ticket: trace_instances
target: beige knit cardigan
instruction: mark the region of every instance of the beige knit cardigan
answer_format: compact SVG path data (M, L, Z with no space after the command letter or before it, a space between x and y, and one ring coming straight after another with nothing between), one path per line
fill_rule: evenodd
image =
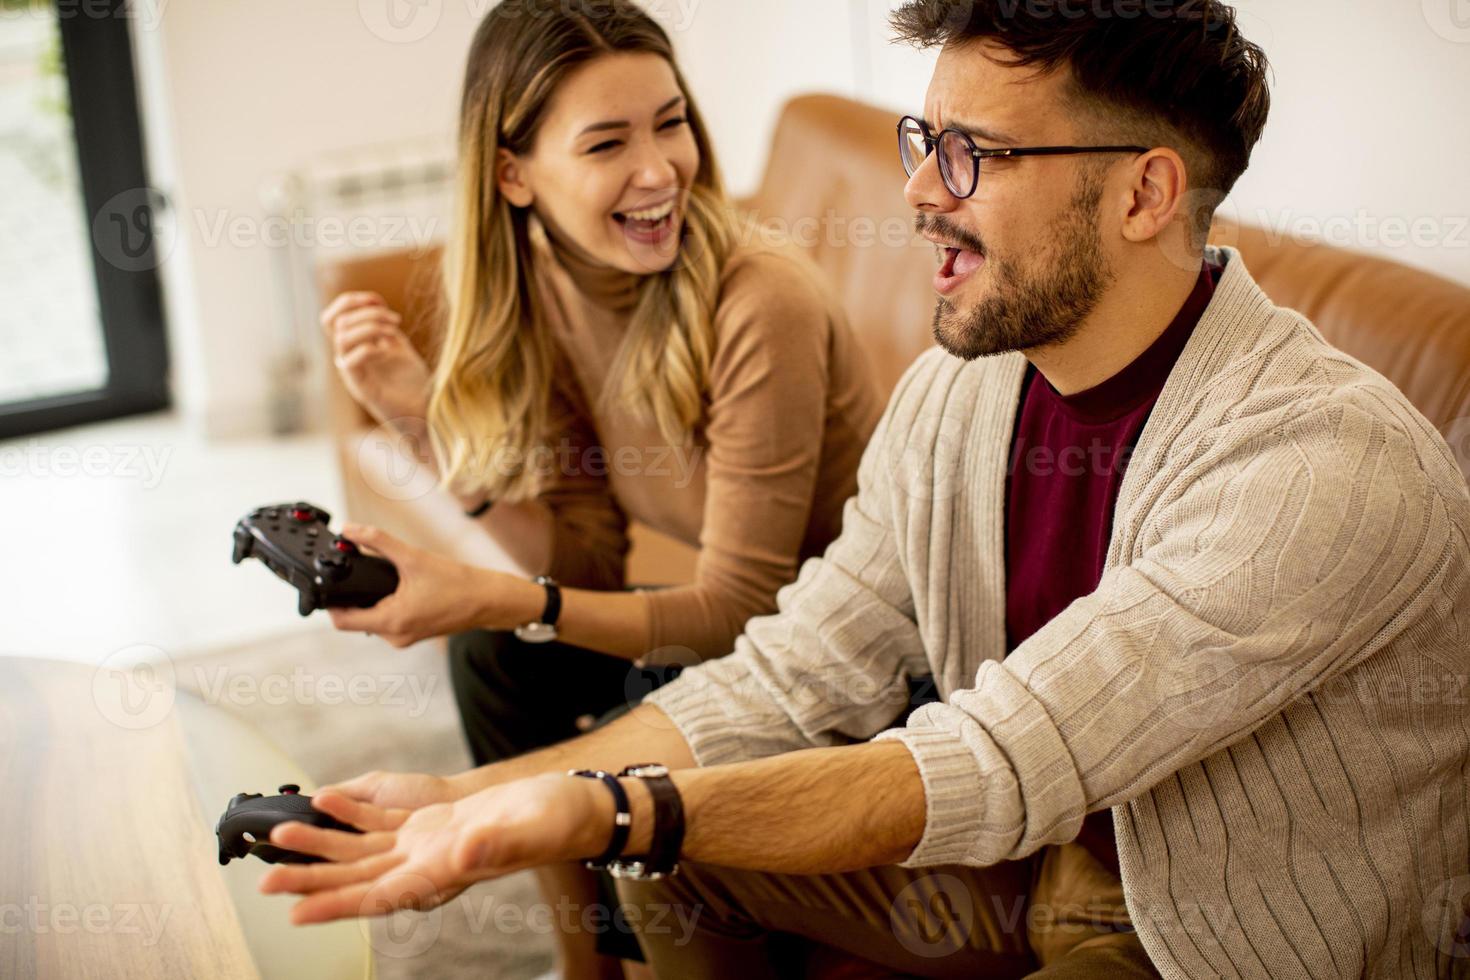
M1127 907L1148 951L1165 978L1444 977L1470 974L1470 958L1452 945L1470 879L1470 685L1470 492L1446 443L1388 380L1329 344L1302 315L1272 305L1233 250L1220 250L1225 269L1212 301L1170 376L1125 473L1102 580L1006 657L1003 500L1008 451L1026 360L1016 353L966 362L934 349L909 369L865 455L840 538L778 595L779 613L750 621L732 655L697 666L648 698L671 716L703 766L873 738L901 740L915 755L926 791L927 829L905 866L999 863L1074 838L1087 812L1113 807ZM905 728L884 731L906 703L908 676L934 674L944 701L917 710Z

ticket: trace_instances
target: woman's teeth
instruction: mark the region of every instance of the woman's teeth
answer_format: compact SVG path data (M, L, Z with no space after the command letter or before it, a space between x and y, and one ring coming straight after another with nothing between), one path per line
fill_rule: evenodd
M622 216L627 220L633 220L652 223L660 221L672 214L675 206L675 201L669 201L663 205L650 209L626 212Z
M621 214L615 214L615 218L630 241L650 245L659 245L672 239L676 221L676 205L673 200L657 207Z

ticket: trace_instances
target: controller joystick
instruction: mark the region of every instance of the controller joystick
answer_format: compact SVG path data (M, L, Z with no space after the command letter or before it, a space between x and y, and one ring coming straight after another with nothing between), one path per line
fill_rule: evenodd
M232 561L237 564L253 556L298 590L298 610L303 617L323 607L370 607L396 590L399 581L395 566L381 557L363 554L352 541L332 534L329 528L331 514L304 501L255 509L236 524L233 537Z
M279 796L269 797L253 793L235 794L215 828L219 844L219 863L226 866L231 859L255 856L268 863L321 863L324 858L289 850L269 843L270 833L277 824L288 822L300 822L321 828L357 833L362 831L313 808L310 797L300 795L299 785L287 784L278 788Z

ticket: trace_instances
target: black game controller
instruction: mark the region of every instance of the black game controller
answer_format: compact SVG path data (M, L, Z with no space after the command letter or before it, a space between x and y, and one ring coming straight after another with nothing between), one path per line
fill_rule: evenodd
M323 607L370 607L397 589L399 578L394 566L383 558L362 554L354 543L329 532L330 515L320 508L301 502L257 509L236 524L232 561L237 564L249 557L257 557L281 579L298 589L298 610L303 617Z
M362 831L313 808L309 797L299 795L299 785L288 784L279 787L279 796L265 797L261 794L240 793L233 797L217 825L216 831L219 842L219 863L226 866L232 858L243 858L253 855L269 863L319 863L325 860L319 857L289 850L269 843L270 832L277 824L295 821L326 829L357 833Z

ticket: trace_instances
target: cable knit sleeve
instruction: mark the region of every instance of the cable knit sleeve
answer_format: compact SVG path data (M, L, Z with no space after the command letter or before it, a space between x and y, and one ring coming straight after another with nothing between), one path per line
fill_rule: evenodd
M878 736L905 742L919 763L927 798L927 831L905 865L992 864L1073 839L1086 813L1136 798L1175 772L1249 736L1295 701L1374 656L1409 626L1424 638L1408 645L1418 655L1438 643L1448 659L1457 617L1453 607L1467 596L1465 502L1444 497L1445 479L1426 480L1420 446L1364 403L1339 395L1307 404L1263 430L1259 422L1230 424L1193 444L1170 449L1187 457L1183 479L1149 506L1148 532L1133 556L1105 572L1095 592L1076 601L1004 659L982 662L971 688L915 712L907 726ZM1406 660L1384 670L1414 672Z
M926 355L909 369L871 439L858 469L858 493L845 504L842 533L822 557L806 562L797 580L777 593L778 614L751 620L729 656L699 664L645 698L669 715L702 766L736 762L800 749L865 740L889 725L909 701L908 679L928 672L923 642L915 620L913 595L899 552L901 541L894 532L895 470L910 432L907 417L894 424L911 403L904 392L926 388L944 359Z
M650 663L691 662L728 654L750 618L774 612L776 591L796 578L817 484L829 403L832 315L827 295L812 273L790 258L774 253L754 253L733 264L723 288L716 318L717 347L710 374L710 394L704 430L707 480L695 578L689 585L648 593Z

